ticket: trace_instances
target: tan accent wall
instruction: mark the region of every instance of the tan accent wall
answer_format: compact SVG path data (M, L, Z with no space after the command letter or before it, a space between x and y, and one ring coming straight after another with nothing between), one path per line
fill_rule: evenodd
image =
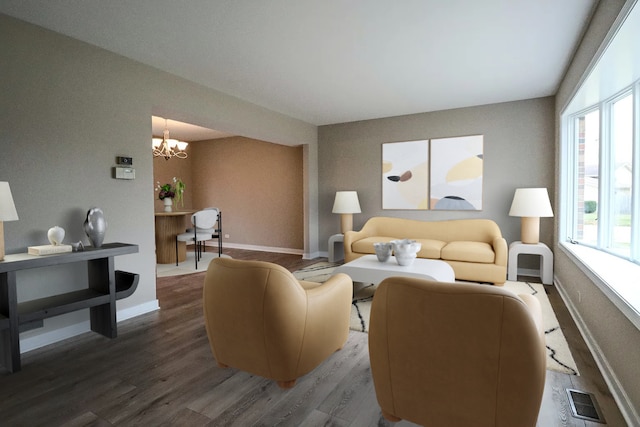
M304 248L303 203L303 150L301 146L292 147L241 137L227 138L191 143L189 147L191 172L187 186L189 202L184 202L195 209L212 206L220 208L223 213L223 233L230 235L223 242L233 244L283 249L301 253Z
M192 188L192 155L186 159L180 159L174 158L167 160L162 157L153 157L154 186L154 212L160 212L164 210L164 203L158 198L159 192L155 190L159 182L162 185L168 183L173 184L173 178L175 177L182 180L186 185L182 203L173 206L173 210L192 210L193 203ZM189 153L193 152L191 145L186 149Z

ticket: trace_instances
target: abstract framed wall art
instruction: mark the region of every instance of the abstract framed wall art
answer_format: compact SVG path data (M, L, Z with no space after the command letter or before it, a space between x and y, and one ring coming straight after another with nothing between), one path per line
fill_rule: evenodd
M431 139L430 208L434 210L482 210L483 180L483 135L468 136L436 139Z
M418 141L396 142L382 144L382 209L403 209L424 210L429 209L429 140L420 140Z

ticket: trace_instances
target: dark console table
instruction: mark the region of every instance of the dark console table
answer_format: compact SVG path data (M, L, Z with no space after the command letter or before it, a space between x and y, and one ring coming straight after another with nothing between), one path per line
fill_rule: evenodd
M21 370L19 332L42 324L43 319L86 308L90 308L90 318L91 330L110 338L117 337L116 314L116 300L128 297L136 290L140 275L121 271L114 270L114 256L138 253L138 246L124 243L110 243L98 248L87 247L84 251L42 256L23 254L6 255L4 261L0 261L0 360L9 371L14 372ZM16 271L81 262L86 262L88 269L88 288L43 298L18 303Z

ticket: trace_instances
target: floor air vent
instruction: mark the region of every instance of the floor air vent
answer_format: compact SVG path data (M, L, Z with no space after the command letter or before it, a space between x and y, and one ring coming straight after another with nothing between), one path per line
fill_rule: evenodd
M573 416L578 418L600 423L606 424L604 419L598 406L594 395L590 393L573 389L566 389Z

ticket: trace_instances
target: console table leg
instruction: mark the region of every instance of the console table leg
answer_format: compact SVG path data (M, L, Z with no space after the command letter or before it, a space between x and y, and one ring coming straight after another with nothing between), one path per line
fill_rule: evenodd
M90 308L90 314L91 330L109 338L114 338L117 336L115 287L115 279L114 260L112 256L107 258L96 259L88 261L88 275L89 287L101 293L110 295L110 303Z
M11 372L16 372L21 370L19 331L19 323L17 307L16 275L15 271L0 273L0 315L5 318L0 319L0 354L4 367Z

